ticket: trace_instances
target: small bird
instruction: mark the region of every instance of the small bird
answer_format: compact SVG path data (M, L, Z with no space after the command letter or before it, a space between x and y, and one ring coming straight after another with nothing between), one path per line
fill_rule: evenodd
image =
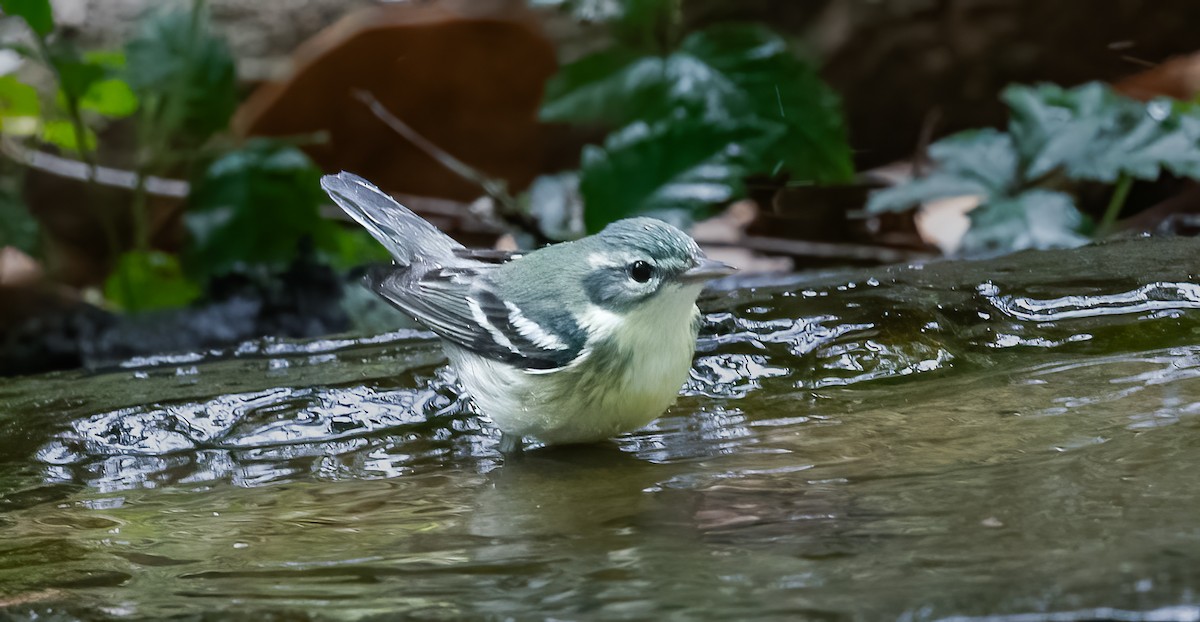
M675 401L691 367L700 318L695 302L706 281L735 272L733 267L707 258L694 241L679 229L656 219L640 217L616 221L597 234L574 241L547 246L500 263L485 261L360 177L344 172L323 177L320 184L332 199L391 252L395 265L367 275L368 287L439 336L460 383L477 407L502 433L500 449L504 454L519 451L527 436L549 445L594 442L647 425Z

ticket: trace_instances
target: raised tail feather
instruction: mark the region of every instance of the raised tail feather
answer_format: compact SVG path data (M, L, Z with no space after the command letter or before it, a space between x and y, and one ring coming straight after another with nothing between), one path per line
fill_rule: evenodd
M368 181L352 173L342 172L335 175L327 175L321 178L321 186L340 207L355 220L366 228L372 236L387 248L397 263L407 266L419 260L440 263L452 262L463 248L460 244L414 213L397 202Z

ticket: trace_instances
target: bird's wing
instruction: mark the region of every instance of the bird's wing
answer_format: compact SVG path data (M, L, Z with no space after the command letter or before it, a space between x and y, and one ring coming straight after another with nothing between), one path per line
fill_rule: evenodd
M418 275L407 267L394 266L389 269L370 271L366 280L375 292L446 340L483 356L529 370L552 370L569 364L582 350L583 344L566 333L553 327L540 325L524 315L518 307L501 299L495 292L487 276L498 265L490 264L436 268Z
M454 250L453 254L457 257L461 259L471 260L495 264L501 264L520 257L524 254L519 251L514 251L490 249L482 249L462 248Z

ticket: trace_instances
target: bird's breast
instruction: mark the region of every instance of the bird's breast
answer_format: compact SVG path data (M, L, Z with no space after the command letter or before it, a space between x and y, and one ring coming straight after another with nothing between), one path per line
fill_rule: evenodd
M655 417L673 402L688 375L694 352L700 313L694 303L696 291L691 288L677 288L673 291L663 292L628 313L619 314L597 307L588 308L580 319L590 336L581 365L589 372L580 387L584 393L601 392L606 409L627 412L644 419L640 426ZM597 388L589 392L591 383L595 383Z
M696 291L683 290L663 293L632 311L619 314L597 307L587 308L579 319L589 336L580 357L567 366L551 370L521 370L507 364L474 355L448 344L447 350L463 384L482 411L507 433L534 437L549 443L587 442L600 440L642 427L664 412L675 400L688 375L694 353L699 314L694 304Z

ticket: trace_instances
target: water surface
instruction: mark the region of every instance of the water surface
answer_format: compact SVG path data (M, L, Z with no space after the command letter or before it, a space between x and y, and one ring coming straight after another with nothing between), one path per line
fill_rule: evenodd
M263 341L232 349L130 361L116 368L0 380L0 619L278 618L347 620L392 618L727 619L916 620L997 616L1018 620L1096 619L1200 620L1200 289L1195 272L1200 244L1190 240L1138 240L1061 253L1028 253L1001 260L728 281L705 298L706 322L691 379L677 405L649 428L605 444L531 452L505 461L496 451L497 437L458 396L436 344L424 333L408 331L298 343Z

